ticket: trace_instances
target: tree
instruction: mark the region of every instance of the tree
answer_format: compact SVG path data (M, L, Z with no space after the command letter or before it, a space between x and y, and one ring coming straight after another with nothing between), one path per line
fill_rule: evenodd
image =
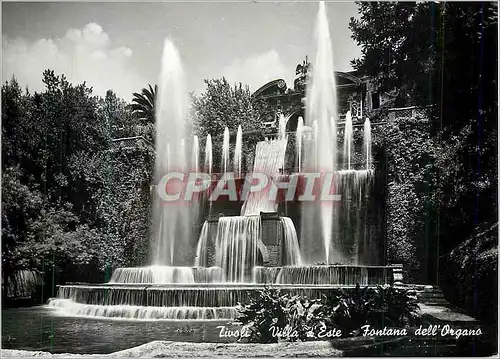
M246 159L247 167L250 165L250 157L254 150L256 142L261 139L262 128L261 125L261 116L264 103L255 101L252 97L248 86L243 86L242 84L231 86L225 78L219 79L205 80L206 88L205 92L198 96L191 94L191 118L194 134L198 135L203 142L208 134L212 136L214 147L214 166L220 164L222 137L224 132L224 128L228 127L233 136L236 134L237 128L241 125L245 138L243 145L243 159Z
M205 92L198 96L191 93L193 122L196 134L201 136L209 134L213 136L221 135L226 127L233 131L241 124L243 131L251 131L259 128L258 115L253 106L250 90L247 85L245 88L241 83L232 87L225 78L219 79L205 80L206 88Z
M148 85L148 88L143 88L141 93L134 93L131 108L136 117L144 123L155 123L155 109L156 99L158 87L155 84L154 88L150 85Z
M349 26L352 32L352 37L361 47L361 58L352 60L351 63L356 70L371 76L378 86L385 91L396 91L397 95L396 105L429 104L433 99L429 98L429 77L435 69L435 62L436 44L433 40L436 36L436 24L429 21L432 6L429 2L416 4L407 2L396 3L386 2L360 2L358 5L359 19L351 18Z
M428 2L411 3L363 2L358 4L359 19L351 18L350 25L352 36L362 48L361 57L352 61L354 68L362 73L374 77L381 89L397 91L396 106L415 105L434 105L431 133L439 148L454 146L460 150L440 152L445 158L439 159L439 181L433 189L443 194L438 205L445 217L441 222L441 230L452 238L463 238L481 221L496 222L497 212L490 209L496 208L496 190L498 181L496 173L497 145L497 42L497 4L493 2L444 3ZM457 179L461 182L461 186L453 186ZM454 172L454 177L447 176L447 172ZM456 220L457 214L462 220Z
M497 4L493 2L444 3L428 2L411 3L407 2L360 2L358 5L359 19L351 18L349 26L352 32L352 38L361 46L362 52L361 57L350 62L356 70L372 77L383 90L397 92L396 106L415 105L436 105L438 122L436 127L458 131L473 118L477 118L478 96L482 96L482 110L486 112L496 110L497 76Z
M43 74L44 90L38 93L23 92L14 78L2 87L2 266L5 279L22 269L45 271L53 265L57 272L72 275L63 269L85 264L91 270L117 266L128 263L132 265L144 264L144 243L148 240L149 220L149 185L153 171L154 151L144 142L129 150L117 149L112 138L137 136L145 125L138 124L128 105L111 91L107 92L105 98L96 97L85 84L73 85L64 78L47 69Z
M408 266L412 266L415 274L436 273L436 262L483 225L489 226L497 221L497 135L498 131L497 112L497 53L498 37L497 2L421 2L417 3L393 2L359 2L358 6L359 18L351 18L350 25L352 36L362 48L361 57L351 62L355 69L373 78L380 89L396 93L395 106L433 106L429 114L430 126L425 134L407 119L406 123L390 124L384 131L385 144L390 161L388 170L390 199L388 238L390 248L398 258L406 256ZM427 258L430 268L415 268L416 259L406 255L420 247ZM424 281L437 279L427 277Z

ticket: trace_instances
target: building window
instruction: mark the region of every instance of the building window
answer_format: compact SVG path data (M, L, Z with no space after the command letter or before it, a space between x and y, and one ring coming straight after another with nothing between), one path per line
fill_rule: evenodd
M372 109L376 109L380 107L380 96L379 92L375 92L371 94L372 108Z

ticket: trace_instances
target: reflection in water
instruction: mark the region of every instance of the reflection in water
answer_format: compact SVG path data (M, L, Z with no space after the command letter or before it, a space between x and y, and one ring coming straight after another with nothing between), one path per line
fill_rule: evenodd
M165 340L195 342L235 342L234 338L219 338L219 332L218 325L230 325L227 320L206 322L198 321L145 321L109 320L57 316L53 310L41 306L37 307L2 310L2 349L40 350L55 353L105 354L130 348L156 340Z

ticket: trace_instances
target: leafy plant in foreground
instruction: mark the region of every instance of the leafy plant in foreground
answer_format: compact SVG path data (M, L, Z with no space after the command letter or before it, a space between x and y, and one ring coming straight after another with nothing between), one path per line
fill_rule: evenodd
M355 336L360 334L362 326L367 325L378 328L386 326L402 327L413 324L417 318L419 310L416 298L411 291L390 286L362 287L358 284L354 289L341 289L335 290L328 296L324 296L320 299L310 299L299 296L281 295L279 290L266 288L251 299L249 304L240 304L239 311L240 315L235 322L245 325L250 331L250 341L265 343L273 343L279 340L292 341L304 341L310 339L317 339L318 330L327 331L334 329L340 329L343 336ZM289 332L282 336L276 335L276 328L283 330L288 328Z
M270 343L277 342L277 337L272 335L272 327L285 327L286 323L286 310L287 304L290 299L288 295L281 295L279 290L268 288L258 292L257 295L251 298L249 303L244 305L240 304L238 310L240 315L235 322L247 327L250 331L250 341L265 343Z

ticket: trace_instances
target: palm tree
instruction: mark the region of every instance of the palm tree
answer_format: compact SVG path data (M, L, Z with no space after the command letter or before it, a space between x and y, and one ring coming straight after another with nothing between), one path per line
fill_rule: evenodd
M131 108L133 112L137 117L137 118L146 123L155 123L155 104L157 93L157 85L154 86L154 89L149 83L148 85L149 88L143 88L141 93L134 93L132 101Z

